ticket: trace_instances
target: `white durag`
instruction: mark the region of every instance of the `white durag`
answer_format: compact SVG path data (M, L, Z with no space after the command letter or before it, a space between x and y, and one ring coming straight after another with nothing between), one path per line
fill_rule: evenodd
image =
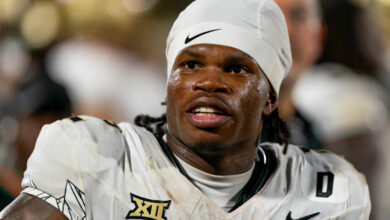
M174 62L177 56L184 48L198 44L211 44L227 46L241 50L250 56L256 61L267 77L276 93L279 93L280 84L290 69L292 60L287 28L283 14L277 4L272 0L196 0L191 4L179 15L170 31L167 41L167 46L166 50L168 79L169 79Z

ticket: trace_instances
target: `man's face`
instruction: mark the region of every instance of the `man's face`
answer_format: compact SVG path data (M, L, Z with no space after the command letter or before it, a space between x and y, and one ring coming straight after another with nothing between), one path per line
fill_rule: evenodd
M271 89L267 79L255 60L239 50L230 47L206 44L201 44L186 48L177 56L168 82L167 105L168 135L178 140L195 152L204 152L209 153L233 150L238 150L234 146L250 142L255 146L261 130L262 116L270 114L274 108L275 102L271 102L269 97Z
M292 52L293 62L289 75L295 75L304 71L315 63L322 49L323 30L319 13L319 6L317 0L275 0L283 12L287 23Z

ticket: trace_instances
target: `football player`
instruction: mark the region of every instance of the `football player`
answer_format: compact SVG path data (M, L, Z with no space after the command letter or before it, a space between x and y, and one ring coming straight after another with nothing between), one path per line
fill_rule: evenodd
M138 118L137 123L145 127L124 123L116 124L109 121L86 116L77 116L62 120L46 126L42 129L24 175L23 183L24 191L13 203L1 213L1 219L26 218L53 219L144 219L160 220L165 219L302 219L368 219L370 204L367 186L363 177L346 161L335 155L323 152L306 151L295 146L288 146L288 134L277 113L277 96L281 82L289 70L291 63L291 55L286 25L281 11L272 0L196 0L182 12L172 27L167 43L168 78L166 103L167 107L166 115L158 119L144 116ZM263 126L268 126L268 139L275 142L258 144Z

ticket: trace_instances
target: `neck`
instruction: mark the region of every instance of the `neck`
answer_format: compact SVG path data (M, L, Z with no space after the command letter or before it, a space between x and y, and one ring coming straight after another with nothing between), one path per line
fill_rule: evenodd
M255 143L256 141L245 143L240 143L236 146L228 147L229 150L223 150L220 152L204 152L200 150L195 151L187 146L176 137L167 132L167 143L172 152L182 160L194 167L207 173L215 175L231 175L243 173L250 170L253 166L257 153L257 147Z

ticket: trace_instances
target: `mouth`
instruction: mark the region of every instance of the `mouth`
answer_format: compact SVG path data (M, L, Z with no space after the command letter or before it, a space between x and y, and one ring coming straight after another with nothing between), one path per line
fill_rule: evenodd
M197 107L190 112L198 116L208 117L212 117L220 115L225 115L220 110L213 107L208 107L200 106L202 107Z
M227 108L219 101L213 99L207 98L201 98L193 103L193 105L190 110L186 112L186 115L191 124L199 128L215 128L220 126L228 121L231 117Z

